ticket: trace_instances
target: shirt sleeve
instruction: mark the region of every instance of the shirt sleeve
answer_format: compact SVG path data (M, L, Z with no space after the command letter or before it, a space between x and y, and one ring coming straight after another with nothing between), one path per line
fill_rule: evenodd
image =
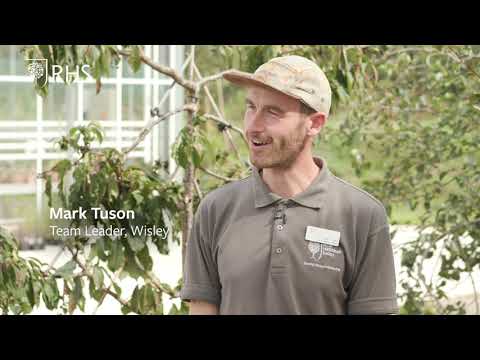
M184 301L197 300L205 301L220 306L221 290L218 273L218 269L212 249L212 239L209 238L212 232L208 231L208 211L205 201L199 205L194 218L191 234L187 244L184 268L184 283L179 295Z
M398 313L398 308L396 294L396 281L393 252L390 235L387 215L383 206L379 206L374 211L369 234L365 244L359 247L359 252L354 272L352 283L349 288L348 311L349 314L392 314Z

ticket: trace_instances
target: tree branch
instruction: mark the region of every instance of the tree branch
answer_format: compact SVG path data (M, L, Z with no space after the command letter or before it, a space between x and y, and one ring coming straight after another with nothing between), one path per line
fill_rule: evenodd
M144 54L143 50L140 47L140 58L143 63L149 66L156 71L161 73L172 78L175 82L187 89L193 92L197 90L197 85L194 81L187 80L180 75L175 69L165 66L155 62L150 58ZM121 50L117 49L117 51L121 56L127 57L131 55L129 51Z
M37 174L36 178L39 179L45 179L45 176L54 172L56 169L57 164L55 164L51 169L43 171L43 172ZM99 152L99 150L94 150L88 149L87 151L83 152L79 158L72 163L72 167L73 167L79 164L82 159L84 158L86 153L89 152L93 153L95 152Z
M193 224L194 211L193 206L193 198L195 174L195 167L193 162L189 162L184 170L184 177L183 181L184 189L183 199L184 209L183 218L184 222L182 226L182 239L181 243L182 263L182 272L185 268L185 264L187 245ZM193 120L197 113L198 107L189 110L185 127L187 137L193 138L194 127ZM194 82L195 52L195 45L191 45L191 52L192 58L190 64L190 80ZM198 104L197 89L193 90L187 90L187 97L192 99L195 104Z
M172 298L178 298L179 294L176 292L165 287L161 282L154 274L153 272L146 272L147 277L148 277L151 282L156 288L162 292L167 294Z
M217 116L210 114L203 114L202 116L206 118L214 121L225 126L228 129L230 129L238 133L241 137L245 143L247 146L248 142L242 129L239 128L235 126L228 122L223 121L222 119Z
M155 125L168 118L178 113L185 111L191 111L191 108L196 109L196 104L187 104L182 107L176 110L160 115L158 119L150 122L141 132L138 137L132 145L122 153L125 155L131 151L141 142L142 142Z
M119 269L113 274L113 278L109 276L111 281L111 282L106 291L104 291L93 312L92 315L95 315L97 312L99 308L103 303L108 291L110 291L114 283L118 278L118 276L123 269L123 267Z
M450 46L448 46L449 51L455 55L456 61L467 68L467 70L474 74L476 77L480 79L480 74L469 64L464 61L467 59L462 59L455 49ZM468 61L469 60L474 57L469 57Z
M479 303L478 299L478 295L475 283L475 279L474 279L472 274L470 271L469 275L474 293L474 297L475 305L476 315L479 315L480 313Z
M212 171L202 167L199 167L199 169L208 174L218 179L228 182L236 181L238 179L235 179L223 176L216 173Z
M204 86L209 82L217 80L222 79L224 74L232 71L231 69L223 71L219 73L203 78L201 76L198 71L198 68L194 67L197 69L195 71L201 80L197 82L198 89L200 89Z
M207 86L204 89L207 96L211 104L218 116L222 121L226 123L225 119L224 119L223 115L218 108ZM227 136L232 147L236 154L238 159L242 160L239 152L235 145L231 136L228 129L227 130ZM194 62L193 65L195 72L200 79L202 79L201 72L200 74L199 70L195 64Z
M72 259L78 264L83 271L85 275L86 276L90 279L93 280L93 275L89 272L87 268L78 258L71 247L67 246L68 250L70 251L72 255ZM101 291L102 291L108 294L115 299L124 306L128 306L128 301L124 300L118 295L114 292L109 289L111 288L102 287Z
M200 200L201 199L203 198L203 194L201 190L197 181L197 179L195 179L194 182L194 186L198 196L199 196Z
M431 53L437 50L433 49L435 48L416 47L412 48L412 47L408 48L403 48L395 50L388 52L385 53L382 58L382 62L388 58L394 55L397 55L402 53L411 52L426 52Z
M175 169L172 174L169 175L168 180L168 181L172 181L175 177L180 167L177 165Z
M174 86L176 83L176 81L174 79L172 82L166 90L159 103L156 107L157 109L161 109L164 103L169 96L171 90ZM186 68L189 64L192 58L192 54L189 54L189 55L182 66L181 71L182 75Z
M47 274L50 270L52 270L56 262L64 251L66 247L66 244L64 244L54 257L48 266L47 271L46 269Z

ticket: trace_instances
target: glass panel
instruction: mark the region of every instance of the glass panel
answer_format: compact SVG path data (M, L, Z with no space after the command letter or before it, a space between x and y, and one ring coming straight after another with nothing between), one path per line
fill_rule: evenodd
M36 121L36 95L33 84L29 83L20 83L0 82L0 121L5 120L23 120Z
M24 58L24 54L20 52L22 45L0 45L0 75L19 75L23 76L27 75L26 70Z
M95 84L84 84L84 100L83 119L89 121L103 121L107 120L111 121L116 120L116 89L114 84L103 84L100 92L96 95L96 88Z
M72 121L77 119L77 87L75 84L67 85L62 82L56 83L50 82L48 90L48 96L43 99L43 119L47 121L55 120L53 121Z
M0 195L0 225L12 233L20 243L20 249L25 250L41 247L42 243L40 236L44 236L48 235L48 208L44 207L41 216L38 216L36 205L36 198L35 194L20 194L16 195Z
M161 64L169 66L170 65L169 56L170 50L170 46L168 45L154 45L159 47L159 58L157 61Z
M145 85L123 85L122 90L122 119L128 121L143 121L144 119L145 88Z
M11 161L0 161L0 184L29 184L34 186L36 179L36 165L34 161L30 160L13 160Z

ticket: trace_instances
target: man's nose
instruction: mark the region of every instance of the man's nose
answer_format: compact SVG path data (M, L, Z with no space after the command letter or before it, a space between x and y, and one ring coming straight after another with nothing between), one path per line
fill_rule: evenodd
M257 112L256 114L252 115L247 124L247 131L252 132L260 132L264 130L265 129L264 124L263 118L262 117L261 112Z

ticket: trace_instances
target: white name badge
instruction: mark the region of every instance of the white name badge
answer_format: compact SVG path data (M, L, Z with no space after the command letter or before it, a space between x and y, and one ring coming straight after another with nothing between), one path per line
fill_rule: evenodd
M340 232L312 226L307 226L306 231L305 239L309 241L321 243L326 244L332 246L338 246L340 238Z

